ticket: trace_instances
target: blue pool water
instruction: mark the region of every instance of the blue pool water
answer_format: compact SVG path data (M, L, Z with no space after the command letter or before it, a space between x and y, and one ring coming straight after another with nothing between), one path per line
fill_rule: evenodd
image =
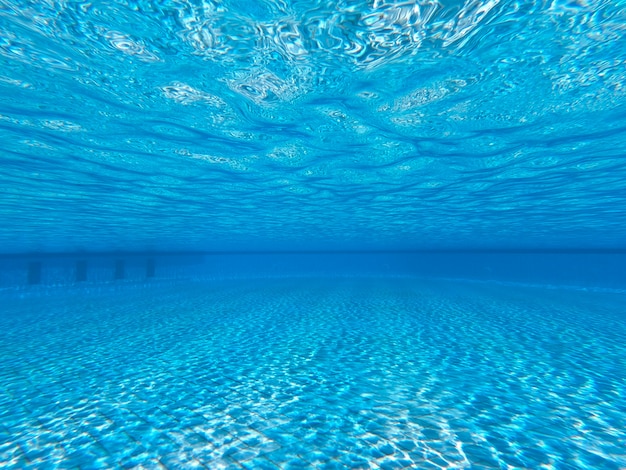
M0 469L182 468L523 469L626 469L626 211L626 5L625 1L397 0L0 0Z
M626 466L626 386L624 294L552 291L542 288L497 286L456 282L349 277L332 279L318 278L197 282L182 286L122 290L116 294L69 294L46 299L15 300L8 306L14 314L0 316L3 335L0 403L1 431L5 437L0 449L9 468L384 468L510 468L617 469Z
M98 250L398 249L468 247L622 247L626 235L626 162L622 156L626 135L626 35L626 5L623 1L387 0L119 0L107 2L0 0L0 126L2 187L0 237L3 252Z

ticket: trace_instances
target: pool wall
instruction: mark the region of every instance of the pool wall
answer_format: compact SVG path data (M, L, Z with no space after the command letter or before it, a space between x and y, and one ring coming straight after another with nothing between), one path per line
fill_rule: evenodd
M622 252L388 252L371 253L292 252L288 253L85 253L10 255L0 256L0 290L26 290L54 286L105 285L161 282L165 280L314 276L409 276L539 284L546 284L621 289L626 287L626 253Z

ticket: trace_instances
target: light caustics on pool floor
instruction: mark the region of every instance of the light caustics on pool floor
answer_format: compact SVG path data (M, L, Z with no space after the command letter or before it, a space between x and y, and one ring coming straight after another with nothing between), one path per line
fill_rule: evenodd
M5 468L106 468L116 467L171 468L595 468L624 468L626 464L626 345L623 295L391 279L296 280L203 282L147 292L133 289L110 296L74 294L70 297L8 300L0 319L0 382L0 458Z

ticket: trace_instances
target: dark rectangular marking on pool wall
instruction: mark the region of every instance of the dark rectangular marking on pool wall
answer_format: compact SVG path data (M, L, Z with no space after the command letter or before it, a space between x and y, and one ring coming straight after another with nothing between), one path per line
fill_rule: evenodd
M76 282L83 282L87 280L87 261L85 260L78 260L76 263Z
M155 260L153 259L148 259L146 265L146 278L153 278L155 275Z
M115 263L114 279L117 280L126 278L125 277L125 265L124 260L116 260Z
M28 284L30 285L39 284L41 281L41 277L42 263L38 261L28 263Z

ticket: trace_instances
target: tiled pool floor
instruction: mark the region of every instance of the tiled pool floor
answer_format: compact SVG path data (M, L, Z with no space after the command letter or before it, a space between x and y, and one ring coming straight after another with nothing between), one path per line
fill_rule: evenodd
M76 293L48 298L5 299L0 319L0 467L7 468L384 468L548 468L571 469L626 468L626 317L624 295L394 279L295 279L291 280L227 281L121 291L109 295Z

